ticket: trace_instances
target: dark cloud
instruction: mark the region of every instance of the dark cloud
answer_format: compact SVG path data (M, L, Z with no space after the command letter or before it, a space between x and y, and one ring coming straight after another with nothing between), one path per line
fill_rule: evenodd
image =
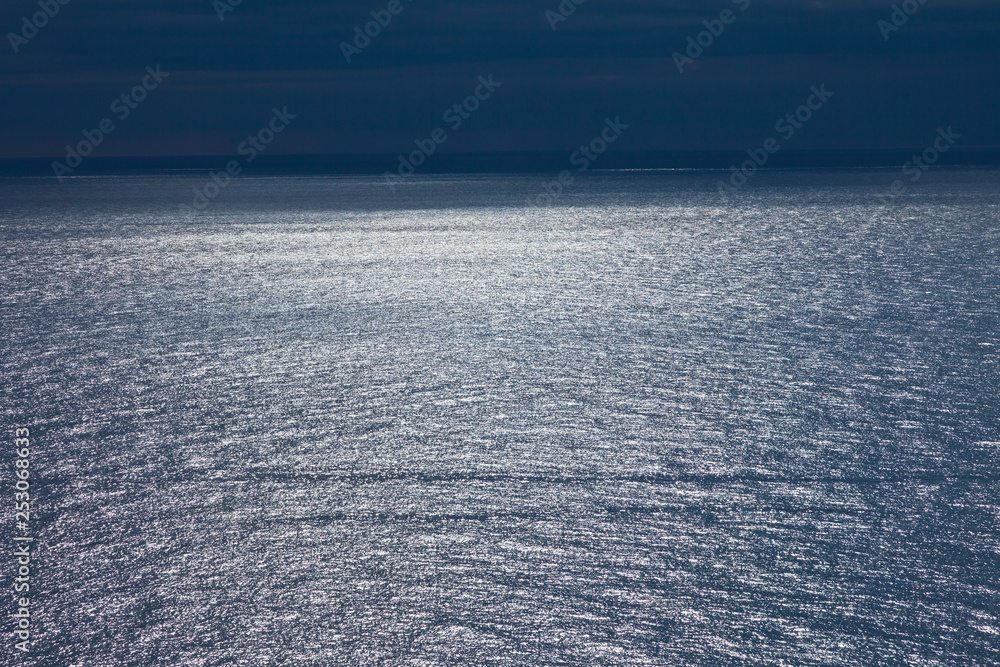
M749 0L750 5L682 75L670 57L732 2L587 1L553 32L545 15L559 0L493 2L402 0L405 10L349 65L338 45L388 2L272 2L245 0L220 22L210 0L147 1L71 0L16 55L5 38L0 55L0 156L53 156L108 114L110 102L140 82L146 66L160 64L172 74L100 148L101 155L226 154L269 119L271 107L288 105L300 117L272 148L275 153L396 153L441 124L441 112L473 91L477 75L493 73L504 85L441 150L446 151L570 150L598 132L605 116L620 116L632 125L616 149L640 150L746 149L772 134L775 120L804 101L812 84L826 83L836 96L795 138L795 148L891 148L923 146L939 126L953 125L969 146L1000 146L997 122L1000 4L989 2L928 0L885 42L876 22L891 17L893 3L870 0L807 2ZM39 11L36 2L17 0L0 9L3 32L18 32L22 16Z

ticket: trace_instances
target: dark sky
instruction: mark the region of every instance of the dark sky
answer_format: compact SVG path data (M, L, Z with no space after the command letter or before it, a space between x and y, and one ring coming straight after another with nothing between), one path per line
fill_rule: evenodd
M475 91L478 76L491 74L503 85L448 138L443 151L568 151L598 135L607 116L629 124L616 147L627 151L751 149L775 134L774 122L806 101L811 86L823 84L835 94L788 143L788 147L869 149L927 147L940 127L953 126L964 146L1000 146L1000 4L994 0L926 0L886 42L877 22L890 19L894 3L880 0L799 1L783 0L706 1L587 0L553 32L544 12L558 9L559 0L475 1L400 0L404 10L348 65L339 45L389 0L307 1L242 0L221 22L211 0L70 0L15 53L8 33L21 33L23 16L39 13L38 0L5 0L0 15L5 38L0 53L0 157L55 157L108 116L116 126L94 155L232 155L241 141L267 124L275 106L298 116L267 150L273 153L399 153L444 124L441 113ZM728 8L737 18L680 74L671 56ZM159 66L171 74L121 122L110 109L113 101L142 81L147 66Z

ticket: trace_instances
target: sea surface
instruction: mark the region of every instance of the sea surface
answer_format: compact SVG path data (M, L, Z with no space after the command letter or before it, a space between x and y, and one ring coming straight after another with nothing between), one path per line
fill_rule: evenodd
M884 198L899 170L760 172L735 197L721 198L716 185L726 172L605 172L579 178L547 206L532 206L555 175L415 176L392 191L380 177L241 176L194 216L181 210L209 180L205 173L0 179L0 396L4 642L0 663L55 666L604 665L998 665L1000 654L1000 171L931 170L901 196ZM14 428L32 430L32 646L27 657L12 648Z

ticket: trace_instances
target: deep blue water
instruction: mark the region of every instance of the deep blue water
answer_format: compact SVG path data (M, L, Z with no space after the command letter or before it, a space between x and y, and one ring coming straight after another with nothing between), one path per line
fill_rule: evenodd
M33 429L33 645L29 665L1000 665L1000 171L933 171L894 201L880 201L898 172L765 172L731 202L719 199L711 172L605 173L578 181L551 207L527 208L549 176L421 176L392 193L378 177L240 178L196 217L178 212L205 175L0 180L0 421L4 428L3 480L13 480L13 427Z

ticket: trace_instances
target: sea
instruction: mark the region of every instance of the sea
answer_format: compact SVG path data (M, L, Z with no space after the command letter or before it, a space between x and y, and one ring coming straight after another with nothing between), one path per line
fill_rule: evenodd
M1000 170L935 168L913 183L897 169L760 171L739 191L719 191L727 171L612 171L584 174L557 192L552 174L419 174L391 187L380 176L247 174L214 189L206 172L119 173L66 178L0 177L0 459L4 638L0 664L49 666L601 666L998 665L1000 656ZM30 470L30 522L14 524L16 470ZM17 546L30 543L30 592L16 594ZM30 648L16 649L20 597L29 599ZM17 467L16 428L30 431L29 468Z

